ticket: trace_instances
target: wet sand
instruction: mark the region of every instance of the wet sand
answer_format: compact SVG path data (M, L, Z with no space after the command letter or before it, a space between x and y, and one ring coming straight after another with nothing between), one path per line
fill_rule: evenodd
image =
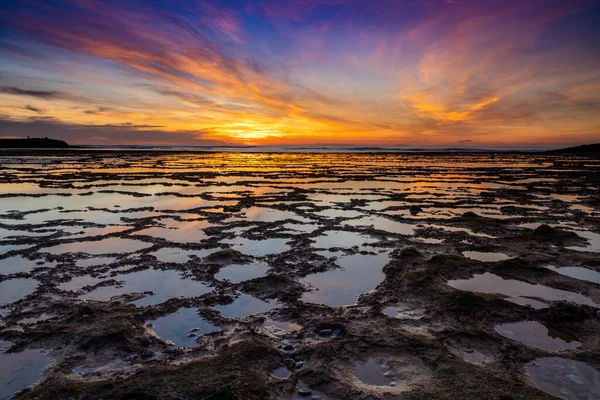
M600 396L600 160L583 156L500 154L276 154L67 151L57 153L13 151L0 156L0 398L33 399L151 399L192 398L289 399L295 398L366 399L540 399L545 398L592 399Z

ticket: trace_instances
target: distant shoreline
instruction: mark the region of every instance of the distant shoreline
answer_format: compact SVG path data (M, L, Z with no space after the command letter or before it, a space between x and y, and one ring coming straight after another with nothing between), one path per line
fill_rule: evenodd
M7 149L5 148L14 149L53 149L60 148L62 149L70 147L68 143L64 141L60 140L45 138L17 138L13 139L0 139L0 149Z
M345 154L410 154L414 155L423 154L459 154L463 153L500 154L572 154L595 155L600 154L600 144L591 144L553 150L526 149L468 148L428 148L384 146L250 146L186 146L140 145L119 145L113 146L83 145L71 146L66 141L46 138L26 138L22 139L0 139L0 154L16 153L49 152L100 153L104 152L111 153L146 153L150 152L171 153L220 153L227 152L276 154L280 153L301 154Z

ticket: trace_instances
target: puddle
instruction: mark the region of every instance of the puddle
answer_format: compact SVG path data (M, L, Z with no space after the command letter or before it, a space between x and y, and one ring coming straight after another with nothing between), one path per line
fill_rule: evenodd
M272 372L272 376L279 379L287 379L291 376L291 372L284 366L281 366Z
M226 305L220 305L213 307L220 312L223 317L230 318L242 318L251 315L262 313L270 310L279 307L279 302L272 300L267 302L246 294L241 294L233 303Z
M125 226L110 226L101 228L99 227L78 227L67 226L60 228L66 233L70 233L68 239L77 238L85 238L95 236L100 236L115 233L121 232L126 230L131 229L131 227Z
M413 356L406 354L391 354L388 353L372 356L365 360L360 360L355 363L354 370L354 375L357 380L365 385L380 387L385 387L399 392L404 391L416 384L422 384L431 378L431 373L427 366L419 359Z
M29 248L32 246L30 245L16 245L11 244L7 245L0 245L0 256L12 251L20 250L24 249Z
M600 399L600 372L588 364L583 362L564 358L554 357L540 358L525 365L525 370L528 376L535 385L542 390L557 397L568 400L593 400Z
M358 227L367 227L371 226L375 229L385 231L391 233L411 236L414 235L414 225L410 224L402 223L394 221L381 217L365 217L359 219L346 222L346 224L351 226Z
M116 261L116 259L111 257L94 257L96 258L78 259L76 262L78 267L85 268L93 266L103 266L111 264Z
M6 353L12 344L6 341L0 340L0 399L9 399L17 392L31 386L40 380L44 371L54 360L48 355L46 350L38 349L26 349L20 352L10 353Z
M240 219L244 219L249 221L264 222L276 222L285 220L290 219L299 221L304 222L308 222L309 220L294 213L295 212L278 210L262 207L251 207L244 210L244 216Z
M38 281L33 279L20 278L16 279L11 279L1 282L0 283L0 305L3 305L17 301L22 299L35 291L38 285Z
M0 228L0 241L9 240L18 238L23 237L45 236L50 235L56 232L55 230L48 230L44 232L41 232L29 230L11 230Z
M524 321L522 322L503 324L495 326L494 330L504 337L517 341L527 346L540 348L545 350L558 352L559 351L580 347L581 343L571 336L555 329L541 324L535 321Z
M288 239L275 239L255 240L247 239L242 237L238 237L230 240L223 240L224 243L232 244L234 250L236 250L244 254L259 257L265 256L271 254L278 254L289 250L291 248L287 245Z
M489 293L498 293L512 298L523 297L529 297L542 299L550 301L567 301L579 304L589 305L600 309L600 305L596 304L590 299L580 294L552 288L542 285L528 283L510 279L504 279L496 275L488 273L476 274L472 278L464 280L454 280L448 281L448 285L456 289L474 292Z
M169 224L174 226L167 227L151 227L132 233L135 235L146 235L179 243L196 243L207 237L203 230L204 229L213 225L204 220L198 221L172 221L177 223L175 226L173 223Z
M333 219L334 218L354 218L359 217L364 215L363 213L358 211L352 210L343 210L334 208L330 208L325 210L312 213L319 216Z
M307 302L324 304L333 307L356 304L359 295L373 290L385 278L382 270L384 266L388 261L388 254L383 253L375 255L363 255L359 254L342 256L338 258L336 262L341 268L307 276L306 278L302 279L302 283L308 284L315 289L311 292L305 292L301 300Z
M161 338L169 341L178 347L197 347L201 344L196 340L199 335L222 330L200 316L195 308L181 308L177 312L159 318L155 320L146 321L152 324L152 330Z
M400 206L406 203L401 202L391 201L390 201L371 201L364 207L360 207L369 210L377 211L381 211L387 209L388 207L395 206Z
M185 250L177 248L162 248L157 251L148 254L155 256L158 261L165 263L184 263L190 260L190 256L196 256L200 258L203 258L219 250L218 248L195 250Z
M388 370L383 369L379 361L372 357L364 361L359 361L355 363L355 367L354 374L359 381L367 385L376 386L388 386L392 381Z
M81 290L84 286L93 286L101 282L112 278L106 277L95 277L87 275L81 276L73 277L70 281L64 282L58 285L58 289L66 291L77 291Z
M585 268L581 267L563 267L547 266L545 267L562 275L563 275L577 279L595 283L600 284L600 272Z
M239 283L243 281L249 280L264 276L269 268L268 264L264 262L257 262L250 264L236 264L223 267L215 276L216 279L222 280L226 279L233 283Z
M119 287L115 286L101 286L86 294L80 296L80 299L105 301L115 296L128 293L152 291L155 294L130 302L138 306L146 306L158 304L170 298L177 297L192 297L199 296L210 291L210 288L203 283L189 279L182 278L180 272L172 270L155 270L151 269L132 273L119 275L109 278L124 282L123 286Z
M567 247L567 249L578 251L587 252L591 252L600 253L600 234L595 232L587 231L573 231L579 236L585 238L589 242L587 246L575 246Z
M102 254L125 253L132 253L151 246L150 244L131 239L113 238L109 238L96 241L85 241L62 244L41 249L41 251L55 254L59 254L81 252L89 254Z
M291 223L287 223L282 226L285 230L295 231L303 233L311 233L320 227L316 224L303 224Z
M340 231L329 231L313 240L317 241L313 245L313 247L327 249L336 247L347 248L355 246L361 246L376 242L377 239L356 232Z
M502 253L486 252L470 251L466 251L461 254L465 257L479 261L486 262L495 262L507 260L512 258Z
M7 275L21 272L26 273L36 268L43 267L55 267L55 265L50 263L42 262L41 266L36 263L43 260L30 260L20 256L14 256L4 259L0 260L0 275Z

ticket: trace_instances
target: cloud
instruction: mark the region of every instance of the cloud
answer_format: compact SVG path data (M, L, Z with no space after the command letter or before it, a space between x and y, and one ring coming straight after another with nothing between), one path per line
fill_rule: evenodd
M27 105L23 107L24 109L38 113L43 113L44 111L42 109L35 107L31 105Z
M23 89L16 87L0 87L0 93L22 96L26 96L44 99L48 99L61 98L62 94L56 91L44 91Z
M27 0L27 7L18 4L0 12L0 23L9 38L0 40L0 55L7 60L8 75L0 77L0 96L12 104L0 105L8 119L34 125L17 96L36 98L35 108L51 118L44 121L84 135L82 139L103 137L104 132L119 132L144 140L160 140L158 132L165 131L165 137L264 143L302 142L403 143L414 145L453 144L462 140L513 141L596 133L600 126L598 56L582 47L581 28L559 24L590 1L561 2L505 0L426 0L419 2L399 2L395 0L280 0L217 2L108 2L97 0Z

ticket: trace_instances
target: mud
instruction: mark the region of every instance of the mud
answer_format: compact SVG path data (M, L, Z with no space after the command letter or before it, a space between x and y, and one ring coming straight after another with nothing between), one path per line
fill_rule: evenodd
M295 399L300 398L359 399L587 399L596 397L600 365L600 201L600 160L581 157L503 154L400 155L390 154L272 154L67 151L50 155L41 151L0 155L0 361L0 398L37 399Z

